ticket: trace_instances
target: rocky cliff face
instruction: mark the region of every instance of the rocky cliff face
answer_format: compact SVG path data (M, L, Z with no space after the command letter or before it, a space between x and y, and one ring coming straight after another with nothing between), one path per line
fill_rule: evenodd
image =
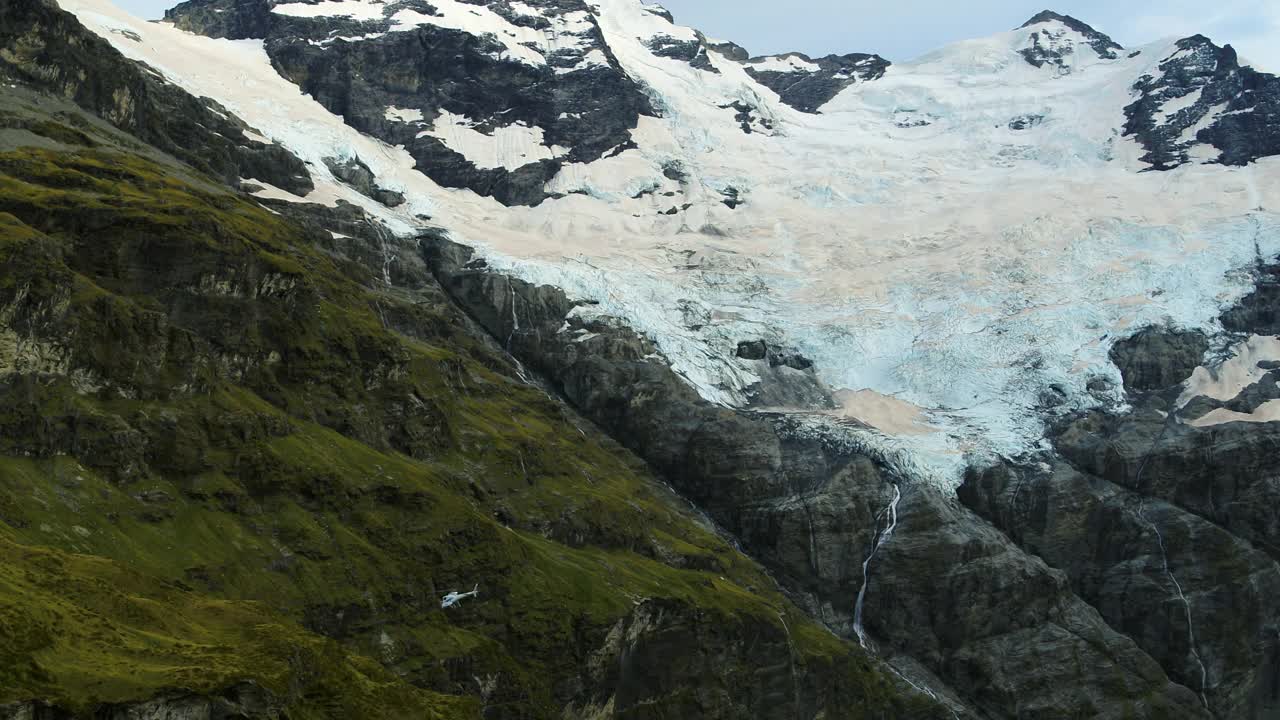
M1228 165L1244 165L1280 151L1280 104L1280 79L1240 65L1235 50L1229 46L1219 47L1203 36L1198 35L1178 41L1176 52L1159 65L1157 73L1144 76L1133 86L1138 98L1124 110L1127 117L1125 133L1135 135L1147 150L1146 160L1156 169L1165 170L1196 160L1216 162Z
M1052 717L1063 712L1101 717L1203 717L1194 693L1171 683L1156 661L1108 625L1070 588L1067 578L931 488L916 486L886 459L871 456L838 432L818 441L803 431L804 420L790 416L735 412L706 404L674 375L650 345L618 322L583 323L572 315L573 304L554 288L538 287L490 272L466 250L446 240L427 238L427 259L448 292L516 355L552 381L574 405L662 472L677 490L703 508L798 595L812 614L851 637L867 634L916 681L955 701L957 710L993 717ZM903 499L893 510L894 540L879 550L874 565L862 565L890 521L890 502L899 491Z
M1066 572L1077 592L1099 610L1110 625L1123 631L1167 668L1171 677L1197 691L1217 716L1264 718L1280 712L1277 684L1280 613L1272 599L1280 589L1274 505L1278 486L1268 459L1274 454L1274 425L1257 416L1276 384L1265 361L1246 368L1258 376L1257 383L1242 383L1234 397L1216 399L1185 383L1207 372L1198 366L1209 348L1204 336L1175 329L1149 328L1115 349L1134 408L1124 414L1090 413L1063 419L1052 435L1055 453L1046 458L1029 458L973 473L961 490L961 499L1023 546ZM1259 290L1225 312L1223 324L1254 339L1265 332L1275 304L1266 289L1274 286L1275 268L1259 269ZM1214 413L1227 413L1220 423L1213 422Z

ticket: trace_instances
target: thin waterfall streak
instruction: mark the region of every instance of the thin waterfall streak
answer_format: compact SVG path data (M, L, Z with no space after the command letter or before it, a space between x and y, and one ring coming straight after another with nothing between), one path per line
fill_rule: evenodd
M516 295L514 283L509 277L508 282L510 297L512 327L507 339L506 346L507 351L510 352L512 340L514 336L520 329L516 303Z
M932 699L945 707L952 715L955 720L960 720L959 714L946 702L928 687L917 683L910 678L891 663L886 661L885 666L898 677L904 681L917 691L927 695Z
M793 642L789 627L782 612L778 610L777 615L781 623L785 633L788 645L789 657L789 663L792 679L794 704L797 718L801 717L801 703L800 688L797 669L795 661L795 651Z
M390 251L388 244L388 230L382 223L375 221L370 221L370 224L373 228L379 240L380 244L383 262L382 267L383 282L388 287L392 287L392 282L390 274L390 266L394 259Z
M1200 685L1198 693L1203 705L1208 709L1209 705L1206 692L1208 683L1207 678L1207 669L1198 650L1190 602L1169 564L1167 547L1162 533L1157 524L1146 516L1145 509L1146 496L1142 492L1142 477L1152 455L1172 425L1178 422L1178 414L1176 410L1169 415L1167 421L1140 464L1135 479L1135 491L1140 496L1137 515L1140 520L1148 524L1156 536L1161 556L1163 571L1174 587L1177 596L1183 606L1186 620L1190 654L1198 666L1200 674Z
M1186 620L1190 654L1199 668L1200 678L1199 696L1205 707L1209 707L1206 693L1207 685L1207 669L1198 650L1190 602L1177 578L1169 566L1167 547L1162 533L1156 523L1145 516L1145 497L1139 503L1139 517L1149 525L1155 534L1161 554L1163 571L1174 587L1176 593L1183 607Z
M869 582L869 566L880 548L887 543L896 528L898 519L897 508L901 498L900 486L894 483L894 496L890 502L888 508L889 523L886 527L878 536L870 552L862 565L863 575L862 584L858 594L855 606L854 625L854 631L862 648L867 649L866 635L862 619L866 592Z

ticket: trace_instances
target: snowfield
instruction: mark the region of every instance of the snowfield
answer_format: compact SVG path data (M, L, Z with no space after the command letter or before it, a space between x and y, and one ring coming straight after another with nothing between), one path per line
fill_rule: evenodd
M816 432L850 432L934 483L955 485L966 463L994 454L1014 455L1040 446L1044 407L1080 408L1124 402L1118 370L1107 360L1111 344L1147 324L1164 323L1221 334L1214 318L1251 288L1249 267L1280 252L1280 163L1274 157L1243 168L1191 164L1170 172L1144 172L1139 145L1119 134L1134 82L1174 52L1173 42L1156 43L1111 61L1098 58L1083 37L1063 25L1054 29L1054 48L1072 50L1063 66L1034 67L1020 56L1034 29L1021 29L947 47L845 90L814 116L791 109L746 73L746 66L711 52L717 75L653 53L645 43L657 36L694 37L632 0L597 0L593 14L617 62L647 89L662 118L641 118L632 149L593 163L565 166L548 189L567 195L535 207L507 207L467 191L443 189L417 172L408 153L357 133L274 72L259 42L208 39L131 17L105 0L61 0L61 5L131 58L140 59L194 94L214 98L257 130L309 161L318 188L307 201L355 203L386 220L399 235L412 236L424 213L462 242L475 245L495 268L598 302L589 312L618 316L654 339L674 368L712 402L741 407L756 376L733 355L738 341L762 338L799 348L844 405L830 420L857 419L879 432L806 417ZM515 127L482 134L461 117L441 117L434 125L394 107L386 116L420 125L483 168L558 156L534 128ZM443 14L401 19L496 35L520 62L542 62L519 28L479 5L434 2ZM409 202L391 211L333 180L321 159L356 155L374 171L381 186L404 192ZM277 5L275 12L343 14L358 18L382 6L346 1ZM728 104L740 101L775 124L771 134L744 133ZM1252 341L1240 349L1280 360L1274 340ZM554 42L571 42L586 19L572 18ZM1199 373L1193 383L1216 388L1224 382ZM734 210L722 202L731 190L744 202ZM673 164L684 170L684 182L663 174ZM1280 409L1268 405L1258 418L1280 419ZM802 61L775 59L789 71Z

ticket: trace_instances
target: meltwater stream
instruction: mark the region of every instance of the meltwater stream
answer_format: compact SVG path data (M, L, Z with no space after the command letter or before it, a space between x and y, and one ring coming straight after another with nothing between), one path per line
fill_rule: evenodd
M1208 685L1208 672L1198 649L1190 599L1185 593L1182 585L1173 572L1169 563L1168 548L1163 534L1156 522L1146 516L1146 495L1140 495L1137 513L1138 519L1148 524L1156 537L1164 573L1172 585L1176 595L1183 608L1187 626L1189 654L1199 668L1200 680L1198 693L1201 701L1206 709L1211 708L1207 697ZM1140 493L1142 488L1142 477L1152 453L1160 443L1171 426L1181 421L1176 408L1169 416L1167 421L1148 452L1139 466L1135 479L1135 488Z
M895 529L898 521L897 508L901 498L900 486L894 483L894 495L887 508L889 523L876 539L870 552L862 564L863 574L862 585L857 596L854 619L854 631L862 647L866 649L867 643L862 619L864 601L869 579L868 570L870 564L880 547L887 543Z

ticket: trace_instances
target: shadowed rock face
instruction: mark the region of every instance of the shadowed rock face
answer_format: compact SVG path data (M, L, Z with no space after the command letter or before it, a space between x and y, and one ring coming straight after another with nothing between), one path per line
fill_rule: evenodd
M1075 594L1066 575L1010 542L1009 538L949 499L923 489L904 498L893 542L885 545L867 602L868 627L894 644L894 650L912 655L964 690L977 709L993 717L1187 717L1207 717L1192 692L1169 681L1158 664L1132 641L1106 624L1096 610Z
M1277 615L1273 599L1280 590L1280 574L1272 557L1210 521L1173 504L1059 463L1046 469L1038 466L1000 466L973 474L962 488L961 499L1003 529L1020 545L1066 573L1074 590L1100 612L1109 625L1129 636L1186 687L1200 690L1218 718L1269 718L1277 712L1274 690Z
M572 404L649 462L765 564L815 617L853 638L856 600L865 583L864 626L884 655L936 690L976 717L1061 717L1063 711L1089 717L1205 718L1195 693L1172 683L1154 659L1114 629L1074 593L1066 575L1031 556L977 516L929 488L909 486L890 465L863 454L847 436L815 432L803 418L733 411L708 405L663 363L652 345L619 323L568 315L574 306L555 288L538 287L491 272L466 249L436 236L421 239L428 263L447 291L500 342L554 385ZM895 482L903 492L897 529L864 575L862 563L886 525ZM744 361L762 363L779 354L765 343L744 341L740 347Z
M1076 592L1098 610L1109 625L1131 637L1178 682L1196 691L1216 717L1262 719L1280 714L1278 647L1280 643L1280 563L1279 481L1274 460L1280 450L1280 427L1275 423L1227 423L1198 428L1187 423L1218 406L1247 413L1276 394L1270 374L1229 402L1198 398L1175 410L1184 381L1203 360L1208 345L1203 335L1164 328L1148 328L1116 346L1112 356L1123 373L1134 410L1120 416L1097 411L1062 420L1050 434L1057 454L1046 458L1007 462L971 472L960 492L961 501L1005 531L1015 542L1065 572ZM1263 268L1256 291L1223 314L1224 325L1240 333L1269 333L1276 310L1275 268Z
M655 56L682 60L700 70L718 74L720 71L712 64L708 55L709 50L704 37L699 34L697 39L692 41L682 41L667 37L659 36L651 40L647 45Z
M1148 152L1141 158L1157 170L1165 170L1198 160L1237 166L1280 153L1280 78L1240 65L1236 51L1230 46L1218 47L1201 34L1178 41L1175 52L1160 63L1157 73L1143 77L1133 86L1138 98L1124 110L1127 118L1123 134L1134 136ZM1177 101L1186 104L1170 116L1163 111L1164 104ZM1192 157L1198 148L1203 155Z
M388 190L377 185L374 175L366 165L357 158L352 158L341 160L326 157L326 165L337 179L349 185L362 194L389 207L396 207L404 203L405 199L403 194L395 191Z
M1110 353L1111 360L1121 370L1125 388L1128 392L1146 392L1164 389L1186 380L1201 363L1209 347L1209 342L1202 332L1147 328L1115 344Z

